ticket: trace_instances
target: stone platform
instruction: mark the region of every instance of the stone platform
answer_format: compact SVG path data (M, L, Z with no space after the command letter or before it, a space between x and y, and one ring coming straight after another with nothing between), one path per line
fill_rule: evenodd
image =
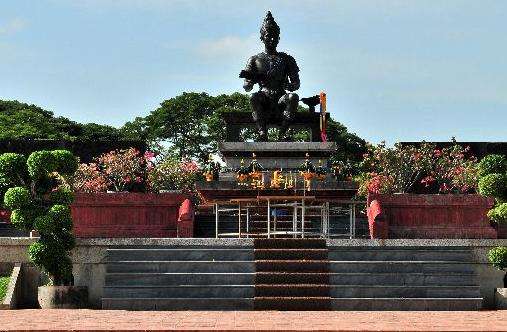
M219 149L221 155L225 160L228 168L239 168L242 158L247 166L251 160L254 152L257 160L266 170L281 168L285 170L295 170L304 162L306 153L309 153L309 160L317 166L320 159L325 167L330 156L338 150L335 142L220 142Z

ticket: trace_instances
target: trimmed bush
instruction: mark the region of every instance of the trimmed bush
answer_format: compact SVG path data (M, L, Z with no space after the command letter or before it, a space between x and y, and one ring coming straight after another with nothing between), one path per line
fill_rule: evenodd
M12 188L9 188L6 192L4 196L4 203L7 208L12 210L17 209L21 209L30 206L31 202L31 195L28 189L21 187L16 187Z
M63 150L55 151L38 151L31 154L27 159L25 165L18 170L21 174L28 174L27 180L23 187L14 187L7 190L4 196L4 202L7 207L12 210L11 221L16 227L26 230L36 229L40 234L40 239L29 247L28 254L34 264L48 273L53 285L72 285L72 263L70 257L70 252L75 246L75 239L72 233L72 220L71 211L69 206L73 200L73 194L67 181L67 177L71 177L77 168L77 160L70 152Z
M34 210L28 209L16 209L11 212L10 220L13 226L17 227L16 228L28 231L32 230L34 228L34 224L37 214Z
M52 152L50 151L36 151L31 154L27 159L28 173L32 178L37 179L48 176L51 173L56 171L57 167L57 161Z
M496 268L500 270L506 269L507 267L507 247L495 247L488 252L488 259L491 264Z
M48 216L59 223L59 227L70 231L72 228L72 224L71 209L66 205L56 204L58 205L53 205L48 212Z
M478 184L479 189L479 193L484 196L494 197L500 200L504 200L507 186L507 180L506 175L502 174L494 173L495 174L490 174L480 178Z
M499 223L507 223L507 203L503 203L498 205L494 208L489 211L488 211L487 215L490 220Z
M507 173L507 159L502 155L497 155L493 154L485 157L479 162L478 167L478 172L479 178L490 174L503 174Z
M73 202L74 198L74 195L72 191L68 188L66 188L62 187L52 192L48 195L52 203L60 205L69 205Z
M78 160L70 151L64 150L54 150L52 152L56 165L56 170L59 174L64 175L73 175L76 171L78 167Z
M42 215L44 216L39 216L35 218L34 225L35 229L37 229L40 234L44 236L48 235L55 232L57 230L57 226L54 220L48 215Z

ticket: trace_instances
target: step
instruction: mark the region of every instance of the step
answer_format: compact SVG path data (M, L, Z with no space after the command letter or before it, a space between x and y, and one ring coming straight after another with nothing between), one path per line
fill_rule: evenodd
M149 273L169 273L182 272L207 273L240 273L255 272L255 266L253 261L118 261L108 263L106 267L106 273Z
M250 298L254 297L254 285L188 285L166 286L137 286L112 286L104 287L104 297L109 298Z
M329 280L329 273L302 273L272 272L257 272L255 275L255 284L320 284L328 284Z
M105 286L133 286L140 285L147 286L170 285L241 285L253 285L255 273L251 272L252 273L107 273L105 277Z
M411 285L397 286L375 285L334 285L330 287L330 296L334 298L471 298L480 297L480 291L479 286L415 286Z
M326 240L322 239L258 239L254 241L254 248L257 249L312 249L326 249Z
M295 260L299 259L318 260L327 260L328 256L328 249L254 249L254 256L256 260Z
M330 289L329 285L321 284L294 284L290 285L284 284L259 284L255 286L255 296L258 297L330 297Z
M298 311L321 310L330 310L331 306L331 299L328 297L255 297L254 304L255 310L265 310Z
M318 260L255 260L255 267L257 272L271 272L269 271L278 272L329 272L329 266L328 261Z
M458 250L414 249L360 249L346 248L348 249L333 249L329 249L329 260L344 261L348 260L353 261L428 261L432 260L443 261L449 261L468 262L472 260L472 252L469 250Z
M247 310L253 310L254 306L254 302L253 298L134 298L102 298L102 309L107 310L161 310Z
M473 286L477 285L477 275L472 273L395 273L391 272L383 273L363 273L353 272L351 273L330 273L329 277L331 285L363 285L367 286L372 285L401 286L405 285L418 286L436 286L440 285L445 286Z
M394 272L405 273L413 273L417 272L422 273L436 273L449 272L474 273L474 267L467 263L456 262L452 263L444 261L438 262L440 261L335 261L329 260L329 266L330 272L337 273L363 272L378 273Z
M184 248L162 249L158 248L149 249L107 249L107 260L110 261L251 261L254 259L253 248L249 249L211 249L203 248L193 249Z
M482 306L482 298L345 298L337 299L333 298L331 301L331 310L338 310L379 311L462 311L479 310Z

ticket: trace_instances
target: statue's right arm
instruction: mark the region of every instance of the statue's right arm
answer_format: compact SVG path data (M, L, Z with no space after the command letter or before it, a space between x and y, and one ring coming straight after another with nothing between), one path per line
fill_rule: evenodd
M256 70L255 61L255 57L253 56L248 59L245 69L245 71L252 72ZM255 83L254 81L247 79L245 79L244 82L243 87L246 92L248 92L252 90Z

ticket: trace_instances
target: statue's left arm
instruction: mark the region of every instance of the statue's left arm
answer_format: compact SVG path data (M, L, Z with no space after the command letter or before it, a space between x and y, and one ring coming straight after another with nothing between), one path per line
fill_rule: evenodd
M287 54L288 68L288 74L289 82L286 87L290 92L298 90L300 86L299 69L299 68L295 60L292 56L288 55Z

